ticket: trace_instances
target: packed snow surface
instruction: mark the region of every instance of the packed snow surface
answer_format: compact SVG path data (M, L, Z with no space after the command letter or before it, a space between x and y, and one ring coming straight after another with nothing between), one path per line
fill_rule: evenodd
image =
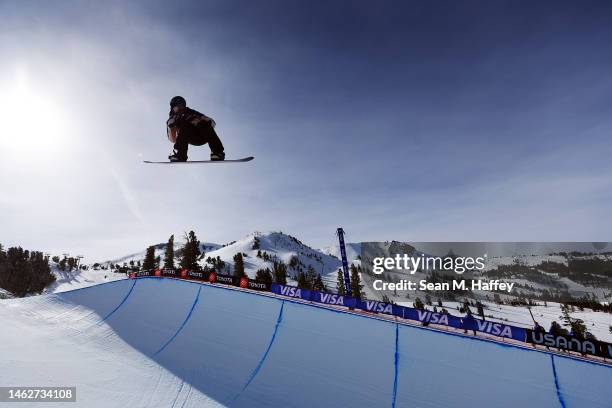
M68 291L117 280L126 279L126 275L108 270L82 269L78 269L70 271L67 270L63 271L58 268L57 265L53 265L51 268L56 280L50 284L45 288L44 293L56 293Z
M508 345L420 328L224 287L163 278L146 278L135 280L121 280L66 292L16 299L0 299L0 353L0 383L4 386L77 386L77 402L53 405L60 407L190 407L215 406L250 407L302 407L321 406L356 407L507 407L528 406L551 407L609 407L612 400L612 367Z

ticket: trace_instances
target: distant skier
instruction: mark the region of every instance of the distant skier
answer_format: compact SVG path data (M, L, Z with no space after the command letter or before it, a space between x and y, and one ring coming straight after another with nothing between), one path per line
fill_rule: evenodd
M189 145L201 146L208 143L211 151L210 161L221 161L225 159L224 147L217 134L214 129L216 121L197 111L187 107L185 98L178 96L174 96L170 102L170 109L169 118L167 122L167 130L168 138L174 145L174 149L173 154L168 157L171 162L185 162L188 158L187 153Z

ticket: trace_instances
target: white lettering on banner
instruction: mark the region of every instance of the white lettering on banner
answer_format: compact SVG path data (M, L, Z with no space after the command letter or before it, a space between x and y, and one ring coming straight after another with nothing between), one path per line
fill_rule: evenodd
M343 296L342 296L335 294L327 294L321 293L321 301L322 303L339 305L343 305Z
M449 325L448 316L444 314L434 313L427 311L417 310L418 317L419 321L429 322L430 323L444 325Z
M486 321L476 320L478 327L478 331L488 333L496 336L503 337L512 338L512 332L510 327L503 324L490 322Z
M532 337L534 343L552 347L593 354L597 354L595 344L590 341L583 341L573 338L569 340L563 336L556 336L549 333L533 332Z
M387 313L392 314L392 306L393 305L375 301L365 301L366 306L366 310L375 312L380 313Z
M288 286L281 286L280 290L281 294L285 296L301 298L302 297L301 290L300 288Z

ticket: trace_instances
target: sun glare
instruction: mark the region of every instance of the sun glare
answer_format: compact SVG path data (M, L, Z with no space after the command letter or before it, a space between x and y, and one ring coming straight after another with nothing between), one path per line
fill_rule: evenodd
M66 137L66 122L60 104L45 93L44 89L40 89L31 82L25 73L20 72L13 81L0 85L0 147L4 155L8 153L12 156L20 158L35 155L39 157L59 150Z

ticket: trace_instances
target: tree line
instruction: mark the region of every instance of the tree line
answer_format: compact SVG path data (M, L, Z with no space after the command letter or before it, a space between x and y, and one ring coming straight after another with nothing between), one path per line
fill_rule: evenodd
M25 250L20 247L12 247L5 250L0 243L0 287L7 290L17 296L21 297L31 293L39 293L49 284L55 281L55 277L51 272L49 264L49 259L42 252Z

